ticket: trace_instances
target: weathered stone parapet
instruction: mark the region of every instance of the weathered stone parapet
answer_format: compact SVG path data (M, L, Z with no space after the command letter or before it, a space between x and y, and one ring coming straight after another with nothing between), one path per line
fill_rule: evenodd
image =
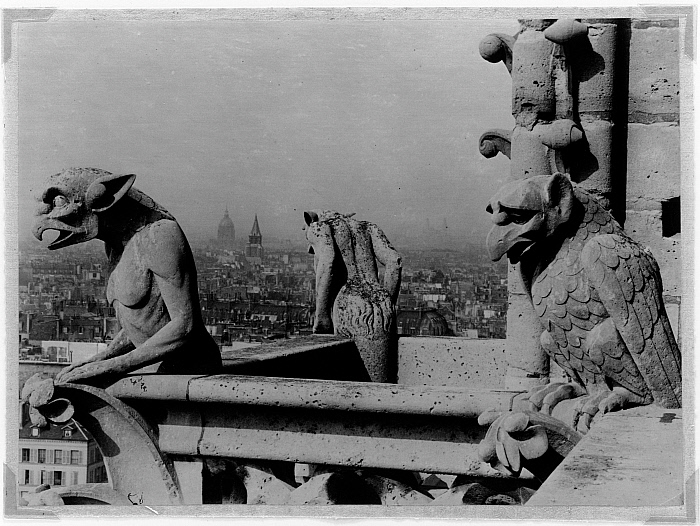
M110 393L137 407L148 399L161 450L170 455L252 459L444 473L489 473L489 468L479 461L475 448L486 431L475 420L485 409L508 410L515 392L402 386L385 384L263 378L222 375L201 378L173 377L165 384L153 376L128 377L109 388ZM163 394L169 386L171 398ZM156 399L155 392L163 392Z
M223 372L229 374L297 378L308 378L332 380L371 381L354 340L338 336L317 334L276 341L232 351L222 352Z
M65 420L65 410L55 414L54 405L70 407L72 416L91 432L103 453L116 504L131 496L135 504L152 505L218 503L278 504L314 502L325 494L329 503L381 504L418 504L433 500L426 491L416 493L409 471L490 477L499 474L478 459L477 448L486 431L476 419L486 410L508 411L517 392L482 389L473 390L442 387L414 387L389 384L224 375L203 376L150 374L126 376L105 390L74 384L53 385L52 380L36 379L24 390L40 417ZM297 488L289 463L305 463L315 466ZM357 502L344 500L356 485L372 490ZM46 504L60 499L54 495L46 495ZM342 468L364 472L343 475Z
M35 378L26 383L25 394L32 407L33 421L38 422L37 416L60 424L74 417L95 439L103 456L111 486L118 493L127 498L131 495L141 504L152 505L185 505L179 481L171 459L164 455L157 443L157 436L148 422L130 407L96 387L73 384L54 385L53 381ZM56 411L56 406L61 407L62 411Z
M506 347L506 339L469 339L458 337L400 337L398 348L398 375L399 384L413 386L446 386L470 389L491 389L504 388L504 380L507 366L504 362Z
M131 501L127 496L116 491L107 483L89 483L63 487L56 487L50 488L46 485L37 487L33 493L29 493L26 497L19 502L20 506L28 506L32 507L41 506L86 505L115 505L128 506L139 503L135 501Z

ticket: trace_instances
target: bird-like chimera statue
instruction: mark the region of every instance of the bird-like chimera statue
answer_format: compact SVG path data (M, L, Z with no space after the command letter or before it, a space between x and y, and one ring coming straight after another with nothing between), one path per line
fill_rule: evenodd
M491 259L498 260L505 254L513 264L519 262L523 280L544 330L541 336L542 347L573 381L569 384L553 383L532 393L529 399L535 408L548 412L563 399L582 396L574 427L579 423L585 432L595 414L654 402L666 408L681 407L681 356L664 307L659 267L649 250L630 238L607 210L601 206L593 195L571 183L566 175L558 174L528 178L506 187L493 197L486 210L493 215L494 226L486 240Z

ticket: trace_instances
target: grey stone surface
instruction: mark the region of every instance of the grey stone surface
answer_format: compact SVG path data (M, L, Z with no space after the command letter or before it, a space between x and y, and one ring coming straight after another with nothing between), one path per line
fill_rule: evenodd
M679 69L679 27L661 27L653 25L643 25L638 23L633 25L630 41L629 68L629 95L628 110L630 122L658 122L678 119L680 82Z
M616 57L618 30L616 23L588 23L588 46L582 46L572 65L575 69L578 80L578 97L577 101L580 114L600 119L611 120L614 101Z
M296 489L291 493L288 504L293 505L305 505L314 504L318 505L351 504L360 505L381 504L381 500L370 485L354 472L347 471L325 473L312 477L310 481Z
M399 385L378 383L227 375L198 376L149 374L143 375L133 374L116 382L105 391L110 395L125 400L137 400L242 405L262 407L309 409L318 410L337 410L341 412L359 412L443 416L466 418L477 418L487 407L506 411L515 392L497 389Z
M590 505L619 507L654 506L678 506L683 504L685 476L683 472L683 414L681 410L670 410L652 406L645 406L606 415L598 422L529 501L527 506L586 506Z
M581 439L582 435L564 423L558 410L563 404L558 404L552 417L544 412L536 412L523 407L528 395L519 400L515 399L513 410L508 412L486 412L479 417L479 424L490 426L479 447L479 455L481 459L506 476L520 476L524 473L530 473L542 482L547 478ZM460 476L454 485L463 480Z
M662 123L650 125L631 123L628 128L628 149L632 154L627 157L627 200L645 199L660 201L680 196L681 157L680 152L680 127L670 123Z
M352 339L329 335L314 334L264 344L222 353L223 371L228 374L296 378L308 378L334 380L369 381L370 377L355 344Z
M480 388L488 388L495 389L504 388L505 365L504 360L506 340L471 340L463 338L445 337L400 337L398 348L398 384L416 386L423 385L460 387L469 389Z
M151 427L141 415L125 404L109 395L103 390L92 386L76 384L61 384L54 387L54 401L62 398L70 401L81 424L95 439L103 456L114 491L127 498L131 495L139 504L154 505L165 505L184 504L183 497L171 460L163 455L157 444L157 438ZM40 404L34 408L41 411L53 402ZM27 392L28 398L32 398L33 393ZM54 381L46 379L43 384Z
M406 505L423 505L430 504L433 499L429 494L419 492L410 486L399 481L377 475L364 476L365 481L380 498L381 504L389 506Z
M294 488L274 475L271 469L264 466L251 463L245 462L238 465L237 474L241 478L246 490L246 504L262 505L260 504L280 505L288 503Z

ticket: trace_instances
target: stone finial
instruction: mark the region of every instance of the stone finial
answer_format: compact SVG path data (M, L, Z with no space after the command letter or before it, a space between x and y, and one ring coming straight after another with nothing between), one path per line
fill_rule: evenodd
M572 41L585 36L588 34L588 25L576 20L570 19L560 19L544 30L544 37L553 42L559 44L566 44Z
M499 152L511 159L511 130L496 129L494 130L490 130L482 134L479 140L479 150L482 156L489 158L496 156Z
M491 63L503 62L510 74L512 70L512 48L517 36L513 37L505 34L490 34L481 40L479 47L480 56Z
M555 150L565 148L576 142L581 141L584 137L583 131L579 124L569 119L560 119L546 124L539 124L533 127L533 131L545 146Z
M396 358L395 354L397 342L395 322L395 307L399 291L401 276L401 258L380 229L374 224L362 221L331 211L311 211L304 213L307 239L310 244L310 253L314 254L314 266L316 274L316 317L314 325L314 333L334 333L350 337L355 341L370 376L374 381L389 382L395 381ZM377 270L377 261L385 265L384 280L380 285Z

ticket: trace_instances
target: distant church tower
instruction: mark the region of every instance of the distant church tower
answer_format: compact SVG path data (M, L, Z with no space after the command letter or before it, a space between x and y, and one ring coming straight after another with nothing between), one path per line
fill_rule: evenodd
M224 216L218 226L217 239L219 247L229 249L233 249L235 240L235 228L232 220L230 219L228 209L226 208Z
M249 236L249 240L245 248L245 256L249 263L257 265L261 265L263 256L262 235L259 227L257 215L256 213L252 230Z

